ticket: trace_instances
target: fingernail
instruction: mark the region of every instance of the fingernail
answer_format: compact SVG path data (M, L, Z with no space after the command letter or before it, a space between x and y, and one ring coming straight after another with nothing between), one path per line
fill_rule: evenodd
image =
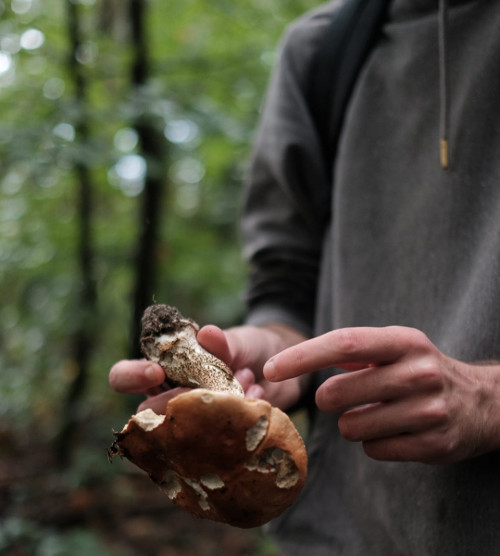
M270 381L274 380L276 377L276 373L275 364L273 359L269 359L265 364L263 370L263 372L266 378Z
M157 377L156 376L155 370L152 365L150 365L146 367L144 371L144 376L150 381L155 381L153 380Z

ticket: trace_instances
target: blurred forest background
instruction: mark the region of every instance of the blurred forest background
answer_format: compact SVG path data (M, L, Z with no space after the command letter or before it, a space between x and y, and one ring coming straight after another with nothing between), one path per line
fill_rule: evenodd
M45 556L82 555L133 555L274 554L274 548L260 531L241 531L193 520L179 513L148 479L118 460L109 466L106 455L114 430L120 430L138 402L111 392L106 378L114 361L137 355L137 326L144 307L154 301L172 304L201 323L236 324L242 316L242 291L245 269L240 257L237 226L242 180L262 100L283 30L290 21L318 3L309 0L13 0L0 1L0 554Z

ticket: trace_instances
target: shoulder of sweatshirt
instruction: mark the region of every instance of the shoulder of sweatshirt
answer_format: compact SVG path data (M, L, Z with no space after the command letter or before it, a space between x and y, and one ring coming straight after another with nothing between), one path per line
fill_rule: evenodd
M333 13L339 9L344 0L331 0L313 9L306 12L288 25L282 39L280 53L280 63L285 64L293 69L299 79L306 78L306 70L310 61L318 47L323 35L322 31L328 26L331 21Z

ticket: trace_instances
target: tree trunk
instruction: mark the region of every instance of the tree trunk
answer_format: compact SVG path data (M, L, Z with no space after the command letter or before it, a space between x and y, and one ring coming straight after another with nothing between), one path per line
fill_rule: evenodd
M160 238L160 219L166 186L164 170L167 156L166 140L152 118L145 114L132 123L138 134L141 153L147 163L147 173L138 216L138 237L134 258L135 280L132 296L132 308L130 332L130 358L141 357L139 348L140 320L144 309L153 302L154 292L158 271L157 255ZM131 81L133 89L138 92L147 85L150 72L150 62L148 54L145 26L147 1L143 0L129 0L129 14L134 56L131 68Z
M61 425L56 441L56 454L60 464L67 465L71 460L73 439L81 417L81 406L87 383L95 330L97 303L96 285L94 280L93 259L94 259L92 229L93 201L93 188L89 168L84 161L78 160L74 167L79 191L77 205L79 240L77 248L79 279L78 305L75 328L71 342L71 358L74 364L74 372L68 388L62 410ZM68 61L68 70L73 83L75 99L79 109L79 115L75 125L75 134L78 141L84 145L89 139L89 132L86 115L86 96L87 84L83 69L77 58L78 52L82 45L78 5L71 0L67 0L67 19L70 50Z

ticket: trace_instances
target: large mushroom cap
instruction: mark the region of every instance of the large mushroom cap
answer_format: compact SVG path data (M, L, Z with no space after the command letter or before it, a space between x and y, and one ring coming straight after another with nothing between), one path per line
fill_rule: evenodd
M298 496L304 484L307 471L307 456L302 439L288 416L265 401L241 398L230 393L198 389L177 396L167 404L166 414L160 416L148 409L133 416L117 436L110 455L123 455L148 473L153 481L165 492L172 501L197 516L245 528L261 525L284 511Z
M246 399L242 388L229 367L198 344L196 334L199 328L194 321L184 318L176 308L159 304L147 308L142 319L141 347L147 358L160 364L164 370L168 384L195 388L168 401L165 415L158 415L151 410L145 410L132 417L117 437L109 453L124 456L148 473L153 481L177 504L198 516L242 527L255 527L268 521L289 507L300 493L306 478L307 458L303 441L289 417L266 401Z

